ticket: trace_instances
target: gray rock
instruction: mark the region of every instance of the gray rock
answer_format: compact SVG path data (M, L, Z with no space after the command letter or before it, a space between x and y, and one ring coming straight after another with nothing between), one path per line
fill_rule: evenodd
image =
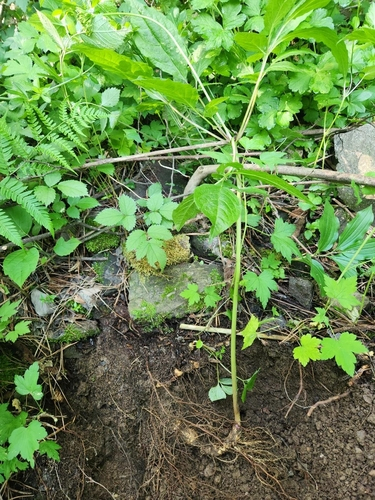
M334 142L335 153L338 161L337 167L337 171L340 172L365 175L366 173L375 171L375 128L372 124L367 124L345 133L335 135ZM358 211L363 209L372 204L375 208L375 195L363 196L361 201L358 205L358 199L352 188L348 186L338 187L339 196L350 209Z
M57 306L51 300L51 296L42 292L37 289L33 289L30 295L31 301L34 307L36 314L41 317L47 316L53 314L55 311Z
M297 277L290 277L289 282L289 294L298 301L297 302L307 309L311 309L313 296L313 286L312 282L306 279Z
M214 263L208 264L195 262L191 263L185 263L166 268L162 275L158 276L140 276L138 272L134 272L130 275L129 282L129 297L128 310L132 319L140 323L146 323L154 327L158 326L166 319L183 317L190 313L202 309L202 304L195 304L192 306L188 306L188 301L179 295L180 293L187 288L188 284L193 283L197 284L199 292L203 291L205 287L222 280L222 271L220 266Z
M202 258L212 259L221 258L222 255L230 257L233 253L230 241L221 241L221 248L220 245L220 237L215 237L210 240L209 235L203 234L201 235L195 235L191 237L191 245L193 250L195 254Z

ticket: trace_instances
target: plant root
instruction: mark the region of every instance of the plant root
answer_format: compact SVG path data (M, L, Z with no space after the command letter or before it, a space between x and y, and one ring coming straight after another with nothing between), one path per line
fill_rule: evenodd
M181 500L193 499L208 500L233 500L243 498L246 487L250 494L254 487L263 487L252 480L256 478L267 488L271 488L285 498L292 498L284 491L281 481L286 477L285 458L277 449L277 444L267 430L238 425L216 412L209 404L203 407L196 394L186 393L184 381L178 378L174 386L168 388L163 384L154 380L150 374L152 382L152 392L150 406L146 409L142 422L145 436L153 436L145 457L145 476L140 490L146 499ZM239 461L237 465L243 473L239 480L242 491L231 476L231 484L225 484L225 477L230 477L226 468ZM197 461L200 465L201 473L197 475ZM197 390L202 385L196 384Z
M319 401L315 403L315 404L311 406L307 413L307 417L310 417L313 412L317 407L321 405L325 405L337 400L338 400L349 395L350 391L351 390L348 390L343 393L335 396L333 396L325 400Z

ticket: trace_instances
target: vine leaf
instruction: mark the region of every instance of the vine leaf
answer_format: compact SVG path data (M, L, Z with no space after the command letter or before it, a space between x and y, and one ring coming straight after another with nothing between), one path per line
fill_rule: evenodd
M350 311L354 307L360 305L360 301L356 297L354 294L357 292L356 277L342 278L341 280L337 281L333 279L326 275L324 278L325 284L324 290L328 297L335 303L337 303L343 308Z
M275 222L275 226L273 234L271 236L271 241L276 251L281 253L281 254L290 264L292 255L300 255L299 251L295 243L291 238L295 230L295 225L284 222L281 218L277 218Z
M39 251L35 247L28 249L21 249L8 254L5 258L3 264L3 270L6 275L20 287L23 285L26 280L35 270L37 266L39 258Z
M315 361L321 359L321 353L319 349L320 345L320 339L311 336L311 334L306 334L301 337L300 341L301 345L293 349L293 355L294 359L296 359L305 367L308 363L311 360Z
M46 431L39 421L34 420L26 427L21 427L14 430L9 438L8 459L10 460L19 454L23 459L28 461L31 467L34 467L35 463L33 455L35 451L39 450L39 441L48 436Z
M324 338L321 343L321 359L324 360L335 358L337 365L341 367L348 375L353 376L355 369L356 358L354 354L366 353L369 350L358 340L354 334L348 332L344 332L337 338Z

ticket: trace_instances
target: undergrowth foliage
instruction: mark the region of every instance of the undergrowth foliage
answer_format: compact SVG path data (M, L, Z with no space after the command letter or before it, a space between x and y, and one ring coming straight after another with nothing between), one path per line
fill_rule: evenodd
M0 234L5 254L2 271L21 288L32 273L50 257L71 255L83 241L77 227L87 211L105 203L99 179L116 172L108 157L131 157L157 149L173 148L183 154L196 145L203 163L214 162L212 183L197 184L178 206L163 197L159 187L151 187L145 200L136 202L124 192L117 197L116 207L102 209L94 220L105 227L121 227L127 237L126 248L162 271L167 263L163 244L188 221L202 212L210 221L210 237L219 236L233 226L235 234L235 267L231 289L231 379L220 379L214 396L232 394L236 425L240 423L236 366L237 313L241 290L254 293L265 309L283 271L283 262L299 261L307 265L326 306L318 309L313 324L328 327L335 311L345 312L354 322L362 312L364 299L352 296L358 290L357 279L368 271L371 283L374 249L372 209L361 210L341 233L330 198L336 187L320 185L305 189L277 173L278 166L292 163L314 169L325 166L332 130L372 119L374 108L375 7L373 3L347 0L222 0L162 1L150 6L140 0L126 0L120 3L46 0L39 3L18 1L15 15L7 5L2 19L0 57ZM271 251L255 269L242 269L242 244L249 228L259 232L264 206L268 206L269 186L297 200L302 211L309 212L313 220L308 235L319 234L316 252L307 250L292 238L297 227L277 216L270 239ZM339 338L319 339L305 335L293 354L304 364L311 360L334 358L348 374L353 374L356 353L366 352L364 346L348 331ZM256 339L259 322L252 317L243 332L245 349ZM322 258L335 262L340 270L332 276L327 275ZM43 230L55 241L53 249L37 242ZM190 303L198 299L192 286L184 296ZM243 381L245 397L256 378ZM139 209L146 230L136 223ZM215 296L210 297L207 305L217 302Z

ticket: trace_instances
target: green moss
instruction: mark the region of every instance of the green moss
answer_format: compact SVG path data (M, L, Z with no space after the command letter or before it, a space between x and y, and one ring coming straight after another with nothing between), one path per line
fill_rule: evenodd
M102 233L96 237L86 242L85 246L88 251L92 253L98 253L102 252L106 250L113 249L118 247L120 243L120 238L118 235L111 233Z
M165 315L156 313L156 307L154 304L150 303L145 300L143 300L139 309L132 311L132 316L136 322L138 322L144 325L148 324L148 329L151 330L158 327L162 325L167 318Z
M75 324L70 324L65 327L64 331L61 335L56 338L49 338L49 342L69 343L81 341L97 335L99 334L99 329L94 325L94 321L92 328L87 328L87 322L85 322L86 327Z
M98 262L94 262L92 265L92 267L94 271L96 274L96 281L103 284L104 280L104 274L106 267L106 262L102 261Z
M175 236L171 239L164 242L163 247L167 257L167 266L175 265L189 261L191 256L191 251L188 235L180 234ZM160 275L161 271L159 267L154 267L149 264L146 258L136 259L135 252L127 252L124 245L124 249L123 251L126 258L134 269L138 271L140 275L146 276L155 275Z

